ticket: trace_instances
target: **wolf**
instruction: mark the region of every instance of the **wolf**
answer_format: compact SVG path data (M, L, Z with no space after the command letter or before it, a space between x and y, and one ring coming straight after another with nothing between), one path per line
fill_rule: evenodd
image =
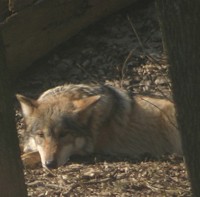
M175 107L173 103L165 99L155 98L140 95L136 95L131 98L128 93L120 89L105 85L66 84L45 91L37 100L26 97L22 95L18 94L16 96L21 106L26 125L26 138L24 148L24 152L33 151L38 151L41 158L42 165L47 168L57 168L67 163L68 159L74 154L85 155L93 153L112 155L126 156L136 158L143 154L148 153L154 157L158 158L166 153L170 153L182 154L181 142L179 132L177 128Z

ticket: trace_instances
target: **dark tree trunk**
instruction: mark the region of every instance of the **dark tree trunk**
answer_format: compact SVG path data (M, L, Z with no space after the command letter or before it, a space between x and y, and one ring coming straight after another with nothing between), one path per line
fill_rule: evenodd
M184 155L189 177L191 182L193 195L199 197L200 195L200 119L200 10L199 12L200 4L200 0L177 0L173 1L165 0L157 0L157 4L159 17L164 40L164 44L168 55L170 66L169 70L171 77L173 87L172 89L177 110L177 118L179 126L181 132Z
M6 68L3 43L1 35L0 33L0 196L5 197L23 197L27 196L22 167L20 156L19 145L15 126L13 106L13 93L11 89L11 85Z

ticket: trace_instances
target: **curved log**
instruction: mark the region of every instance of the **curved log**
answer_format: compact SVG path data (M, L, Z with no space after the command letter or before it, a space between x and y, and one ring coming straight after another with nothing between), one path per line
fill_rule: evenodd
M105 16L125 7L138 0L66 0L50 0L52 1L44 0L38 0L33 4L21 9L17 7L20 11L13 14L4 21L0 26L4 42L6 53L6 60L12 76L16 77L19 73L29 66L33 61L39 58L57 46L71 37L84 28ZM12 8L14 12L16 9Z

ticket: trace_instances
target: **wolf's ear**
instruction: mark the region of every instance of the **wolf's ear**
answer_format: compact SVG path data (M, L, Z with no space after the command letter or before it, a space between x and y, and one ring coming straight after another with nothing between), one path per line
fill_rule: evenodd
M100 95L94 95L96 96L92 96L85 98L73 101L73 105L74 105L77 111L82 111L86 109L96 103L101 97Z
M23 115L26 117L30 115L31 115L32 111L33 113L34 108L38 107L36 106L38 105L36 100L31 99L19 94L16 94L16 97L20 104L22 109Z

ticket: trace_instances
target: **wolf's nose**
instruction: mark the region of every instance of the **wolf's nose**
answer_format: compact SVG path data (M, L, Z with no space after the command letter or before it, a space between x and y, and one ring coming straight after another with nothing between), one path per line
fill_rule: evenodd
M45 166L48 168L54 169L57 168L57 161L55 160L48 160L45 162Z

